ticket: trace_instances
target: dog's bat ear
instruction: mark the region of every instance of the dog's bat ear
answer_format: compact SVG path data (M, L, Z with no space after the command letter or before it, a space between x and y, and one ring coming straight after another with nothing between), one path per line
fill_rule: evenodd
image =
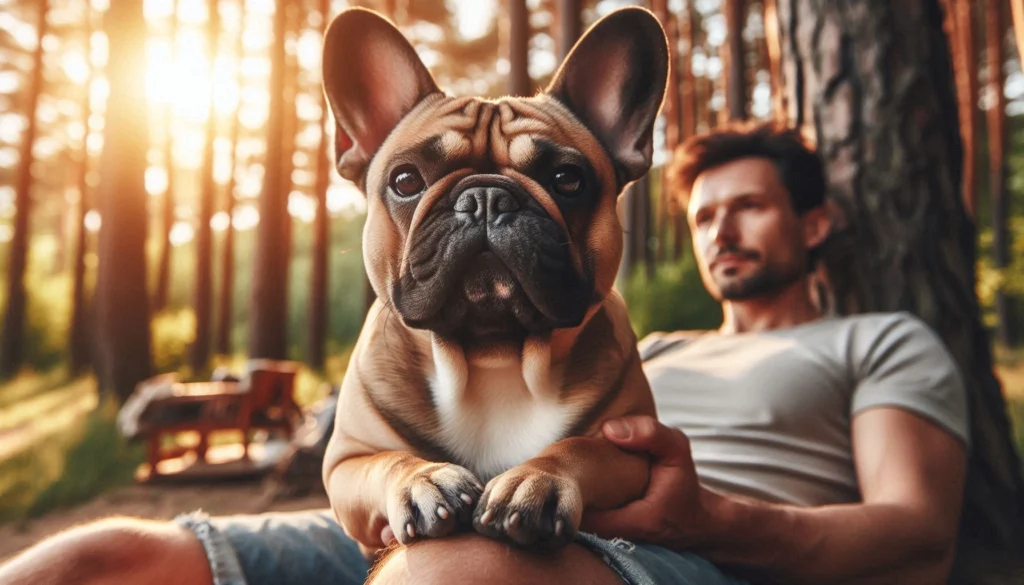
M608 151L616 168L620 187L641 177L651 167L653 144L653 125L664 98L668 72L668 40L657 18L644 8L629 7L614 11L597 22L578 41L554 76L546 92L567 106L596 136Z
M385 139L404 116L428 95L440 92L433 78L411 45L394 25L375 12L360 7L342 11L330 24L325 34L322 61L322 75L325 94L336 124L335 145L335 162L340 175L357 183L361 181L370 161Z

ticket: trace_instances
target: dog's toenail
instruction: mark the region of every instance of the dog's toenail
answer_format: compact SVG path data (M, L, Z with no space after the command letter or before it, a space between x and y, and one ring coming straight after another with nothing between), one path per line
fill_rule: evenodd
M437 514L443 519L447 519L449 517L449 513L447 509L443 506L439 506L437 510Z
M556 521L555 528L555 535L557 536L561 536L564 530L564 524L563 520L560 519Z
M461 493L460 495L460 499L466 503L468 505L472 505L473 501L472 497L465 493Z
M519 525L520 517L519 512L513 513L508 522L510 527L515 527Z
M408 523L406 527L406 531L409 537L411 538L415 538L416 532L415 534L415 529L412 523Z
M493 514L491 510L487 510L481 517L480 521L484 524L489 524L493 516Z

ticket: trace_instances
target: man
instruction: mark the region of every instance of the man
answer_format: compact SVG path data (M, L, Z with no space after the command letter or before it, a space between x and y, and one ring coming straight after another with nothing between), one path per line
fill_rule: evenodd
M661 422L641 417L608 422L605 435L624 449L649 452L653 465L647 496L618 510L588 510L579 542L550 557L521 551L475 534L425 541L386 554L374 571L373 583L685 583L739 584L747 581L795 583L944 583L952 561L964 480L967 437L965 393L953 362L935 335L908 314L881 314L842 318L820 314L811 298L809 277L814 253L829 231L822 163L794 132L765 125L728 129L692 139L680 149L673 168L674 190L684 200L703 283L722 304L724 321L719 330L700 334L655 334L640 342ZM243 583L350 583L361 583L369 567L326 512L215 519L190 514L173 523L113 519L77 529L40 543L0 570L0 583Z

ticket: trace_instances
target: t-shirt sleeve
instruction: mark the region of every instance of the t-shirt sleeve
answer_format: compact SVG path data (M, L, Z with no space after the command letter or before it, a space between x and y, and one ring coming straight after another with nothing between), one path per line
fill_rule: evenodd
M857 382L851 402L851 415L875 406L893 406L906 409L932 421L969 445L969 426L965 388L956 363L938 336L924 323L908 313L899 313L881 320L877 332L860 338L860 366L856 372Z
M677 349L689 342L706 333L706 331L700 330L682 330L684 331L664 332L653 332L648 334L638 341L637 346L641 361L646 362L670 349Z

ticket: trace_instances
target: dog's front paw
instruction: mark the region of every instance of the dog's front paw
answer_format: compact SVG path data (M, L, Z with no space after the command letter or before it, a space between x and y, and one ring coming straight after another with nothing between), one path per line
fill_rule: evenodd
M511 542L521 546L552 550L564 546L573 540L578 528L582 514L582 496L578 485L572 480L523 464L496 477L489 482L474 512L473 523L477 531L490 537Z
M459 526L469 526L475 505L478 501L483 488L473 473L460 466L442 463L430 463L415 471L395 489L388 499L388 522L399 544L406 545L420 538L437 538L451 533Z

